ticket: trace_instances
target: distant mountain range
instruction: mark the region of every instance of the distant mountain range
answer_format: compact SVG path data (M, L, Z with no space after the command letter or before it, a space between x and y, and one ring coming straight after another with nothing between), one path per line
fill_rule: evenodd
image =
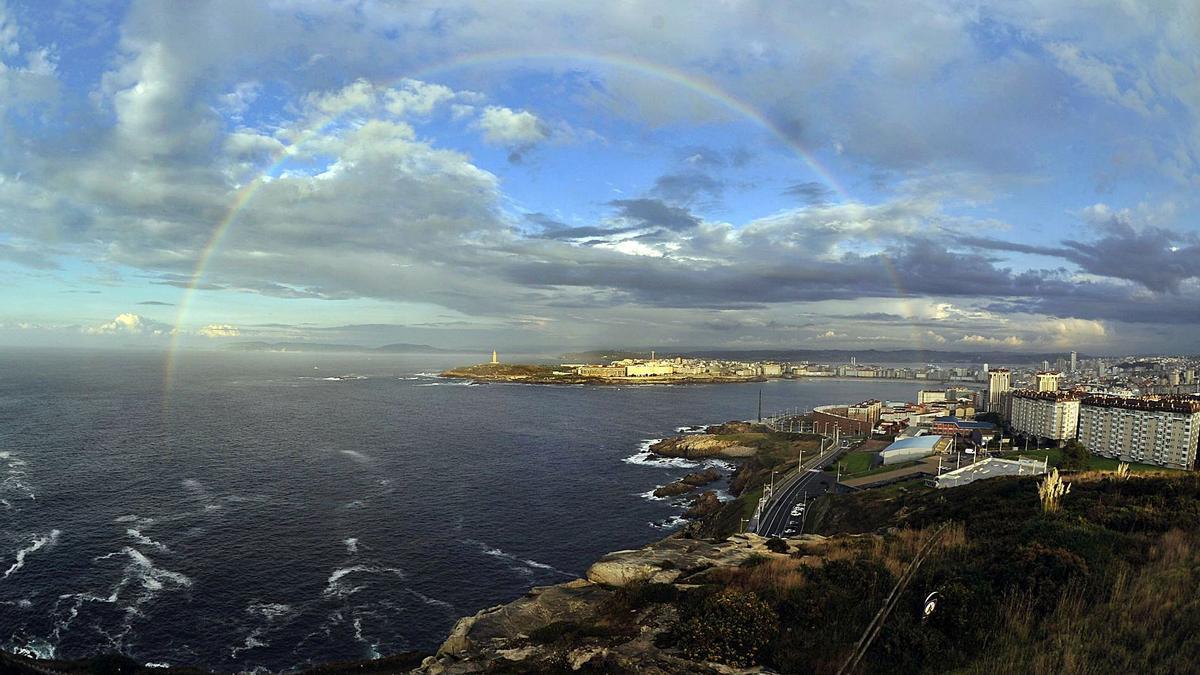
M745 350L688 348L680 350L665 350L655 352L658 357L710 358L714 359L752 361L809 361L831 363L847 363L852 356L861 364L919 363L1023 364L1038 363L1044 360L1052 362L1059 358L1069 358L1069 352L1024 353L1000 351L985 351L975 352L961 351L904 349L900 350L848 350L840 349L818 350L805 349ZM581 361L591 362L614 360L625 358L648 358L651 352L647 350L591 350L583 352L564 354L563 359L570 362ZM1083 354L1078 354L1080 359L1093 357Z
M364 353L455 353L455 350L446 350L423 344L396 343L375 347L369 347L357 345L330 343L296 342L274 342L252 341L234 343L228 346L227 350L238 351L276 351L299 352L341 352Z

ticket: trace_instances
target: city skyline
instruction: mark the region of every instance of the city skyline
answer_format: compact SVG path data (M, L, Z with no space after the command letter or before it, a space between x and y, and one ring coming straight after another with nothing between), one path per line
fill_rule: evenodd
M693 4L476 4L393 6L386 3L40 3L0 2L0 344L219 349L234 341L308 341L376 345L399 342L517 351L523 346L774 349L913 349L1108 354L1200 351L1200 244L1194 219L1200 175L1199 11L1189 2L1087 8L1064 2L975 7L949 1L878 7L865 15L833 2L816 11L775 3L729 3L696 14Z

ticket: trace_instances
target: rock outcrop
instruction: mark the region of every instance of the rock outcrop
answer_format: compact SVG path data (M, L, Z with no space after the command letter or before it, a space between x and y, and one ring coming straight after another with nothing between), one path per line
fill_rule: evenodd
M684 517L693 520L701 519L716 513L722 508L722 504L714 491L706 491L696 497L690 506L683 514Z
M721 438L707 434L691 434L664 440L651 445L650 451L661 456L674 457L680 457L692 459L717 457L732 458L744 458L752 456L757 452L755 448L742 445L736 440Z
M657 497L674 496L690 492L699 487L716 481L722 478L721 472L713 468L709 468L702 472L696 472L688 474L679 480L656 489L653 494Z
M766 548L766 539L752 534L740 534L718 543L673 536L640 549L614 552L603 557L589 568L585 578L558 585L534 588L519 600L485 610L459 621L435 656L429 657L414 672L435 675L494 672L569 672L578 670L639 673L724 673L747 672L715 664L689 661L673 651L655 646L655 640L674 625L677 614L669 602L651 603L632 612L617 609L622 591L638 584L677 584L683 587L717 568L741 565L753 556L776 556Z

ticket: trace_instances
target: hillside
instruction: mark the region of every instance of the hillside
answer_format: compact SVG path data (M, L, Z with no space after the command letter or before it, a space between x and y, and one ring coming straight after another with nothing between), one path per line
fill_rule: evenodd
M637 551L612 553L588 570L588 579L533 591L520 600L462 620L435 658L425 661L422 673L579 671L586 672L729 672L724 668L759 666L790 673L837 673L902 576L911 576L854 672L1080 673L1103 672L1190 672L1200 651L1200 517L1200 479L1193 475L1142 475L1122 480L1109 473L1071 475L1072 488L1059 513L1043 513L1034 478L1004 478L941 491L913 486L827 498L815 527L824 534L783 541L736 534L722 543L676 536ZM933 612L923 619L924 598L936 591L939 599ZM925 551L922 565L909 569L919 551Z

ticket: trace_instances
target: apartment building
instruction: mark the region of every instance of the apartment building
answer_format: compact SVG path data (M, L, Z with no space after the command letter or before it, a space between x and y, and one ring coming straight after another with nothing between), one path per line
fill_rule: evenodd
M1191 397L1129 398L1110 396L1090 396L1083 399L1080 406L1078 435L1080 440L1093 454L1122 460L1187 470L1196 469L1197 448L1200 437L1200 400Z
M1027 389L1013 390L1011 397L1011 428L1018 433L1060 442L1075 438L1078 424L1081 396L1073 392L1059 391L1036 391Z

